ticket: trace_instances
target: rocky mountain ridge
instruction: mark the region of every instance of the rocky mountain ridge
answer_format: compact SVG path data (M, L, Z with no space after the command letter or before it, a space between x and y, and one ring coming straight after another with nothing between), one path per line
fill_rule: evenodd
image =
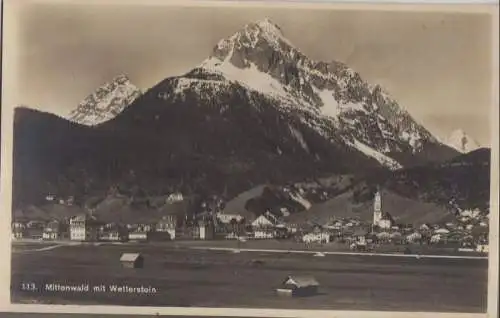
M83 125L26 109L17 109L16 114L14 156L14 199L16 207L43 203L48 193L64 197L72 196L79 205L112 190L144 205L139 209L150 209L147 198L181 191L185 196L219 194L229 199L260 184L284 184L336 174L350 173L363 177L376 171L389 171L446 160L455 156L458 152L440 143L379 87L364 82L356 72L339 62L322 63L310 60L287 40L277 26L267 19L246 26L229 38L218 43L210 57L186 74L165 79L139 96L132 92L133 102L126 101L113 116L102 115L98 121L84 120ZM88 105L99 105L100 100L111 100L104 89L102 96L94 93ZM131 87L126 79L117 81L119 86Z
M94 126L105 122L115 117L141 95L141 91L134 85L130 81L126 75L119 75L109 82L104 84L94 92L88 96L73 110L69 113L67 118L74 122L90 126Z

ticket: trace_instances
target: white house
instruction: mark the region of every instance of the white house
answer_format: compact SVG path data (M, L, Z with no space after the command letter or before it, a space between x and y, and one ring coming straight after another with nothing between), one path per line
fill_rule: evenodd
M86 215L78 215L70 219L70 239L77 241L92 241L98 239L98 235L100 224L95 217Z
M51 228L47 227L49 228L45 228L42 234L42 239L45 240L55 240L59 239L60 235L59 231L56 229Z
M266 213L261 215L254 220L251 225L255 228L264 227L273 227L277 225L278 223L278 219L277 221L276 217L269 213Z
M21 239L24 237L24 233L26 229L26 227L25 223L21 222L16 222L16 221L12 223L12 238L15 239Z
M275 216L268 212L264 213L266 214L261 215L257 218L251 224L253 228L254 236L257 239L272 238L276 237L277 233L277 228L280 224L278 220Z
M439 243L442 239L442 235L440 234L435 234L431 236L430 242L433 243Z
M244 218L242 215L238 214L229 214L217 213L216 216L219 221L225 224L229 224L233 219L237 221L238 222L242 222L240 221Z
M406 240L409 242L414 242L419 240L423 237L422 236L419 232L416 232L412 233L406 236Z
M433 232L436 234L447 234L451 232L448 229L444 228L440 228L438 229L437 229Z
M146 232L130 232L128 236L128 239L132 241L146 241L148 238L148 233Z
M119 231L115 231L113 230L102 234L101 236L101 240L112 241L120 241L122 240L122 236L120 235Z
M299 226L297 224L293 223L287 223L285 227L289 233L296 233L298 230Z
M271 229L266 229L262 228L260 229L256 229L254 232L254 238L257 239L271 239L275 237L276 235L275 231Z
M182 193L178 192L174 192L176 193L172 193L167 197L166 201L167 203L171 203L182 202L183 201L183 197Z
M314 233L309 233L304 235L302 238L303 242L308 243L316 242L319 243L329 243L330 241L330 237L331 237L329 233L323 232L316 233L312 232Z
M24 229L28 226L23 222L15 221L13 222L12 223L12 228L15 229Z
M138 223L134 224L127 224L126 226L129 231L138 232L150 232L154 230L155 226L150 224L142 223Z
M476 251L481 252L488 253L489 251L489 245L485 244L480 244L476 246Z
M177 226L177 217L174 215L166 215L168 216L163 216L160 221L156 224L156 231L159 232L168 232L171 239L175 238L175 234Z

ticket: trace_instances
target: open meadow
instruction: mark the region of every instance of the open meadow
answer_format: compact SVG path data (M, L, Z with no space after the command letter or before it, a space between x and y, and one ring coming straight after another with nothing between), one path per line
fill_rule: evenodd
M16 303L93 304L148 306L241 307L301 309L430 311L463 312L484 312L486 308L487 280L487 259L447 259L373 256L367 255L327 255L323 257L316 257L311 254L259 252L238 252L194 249L178 244L166 245L162 247L150 245L67 245L44 247L39 244L25 244L20 247L13 245L12 253L12 301ZM319 294L313 296L293 299L280 297L275 294L275 289L288 275L313 275L320 284ZM123 268L119 260L123 252L140 252L145 258L144 268ZM61 292L44 290L45 284L89 284L89 292ZM109 290L110 285L153 288L157 291L146 293L116 293ZM93 286L107 286L107 291L94 291ZM31 284L36 285L36 290L25 290Z

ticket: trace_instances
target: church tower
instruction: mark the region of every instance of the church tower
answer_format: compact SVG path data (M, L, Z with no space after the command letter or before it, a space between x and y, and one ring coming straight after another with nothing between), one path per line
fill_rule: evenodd
M373 210L374 208L373 215L373 225L378 225L380 221L382 218L381 196L379 188L377 188L377 192L375 193L374 200L374 205Z

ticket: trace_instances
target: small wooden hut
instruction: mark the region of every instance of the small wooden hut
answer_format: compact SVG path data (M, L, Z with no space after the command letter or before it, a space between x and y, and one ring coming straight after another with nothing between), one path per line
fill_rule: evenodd
M120 261L121 263L124 268L142 268L144 265L144 259L142 255L138 253L125 253L121 255Z
M276 290L278 295L285 296L310 296L316 294L318 290L319 284L314 277L308 276L288 276Z

